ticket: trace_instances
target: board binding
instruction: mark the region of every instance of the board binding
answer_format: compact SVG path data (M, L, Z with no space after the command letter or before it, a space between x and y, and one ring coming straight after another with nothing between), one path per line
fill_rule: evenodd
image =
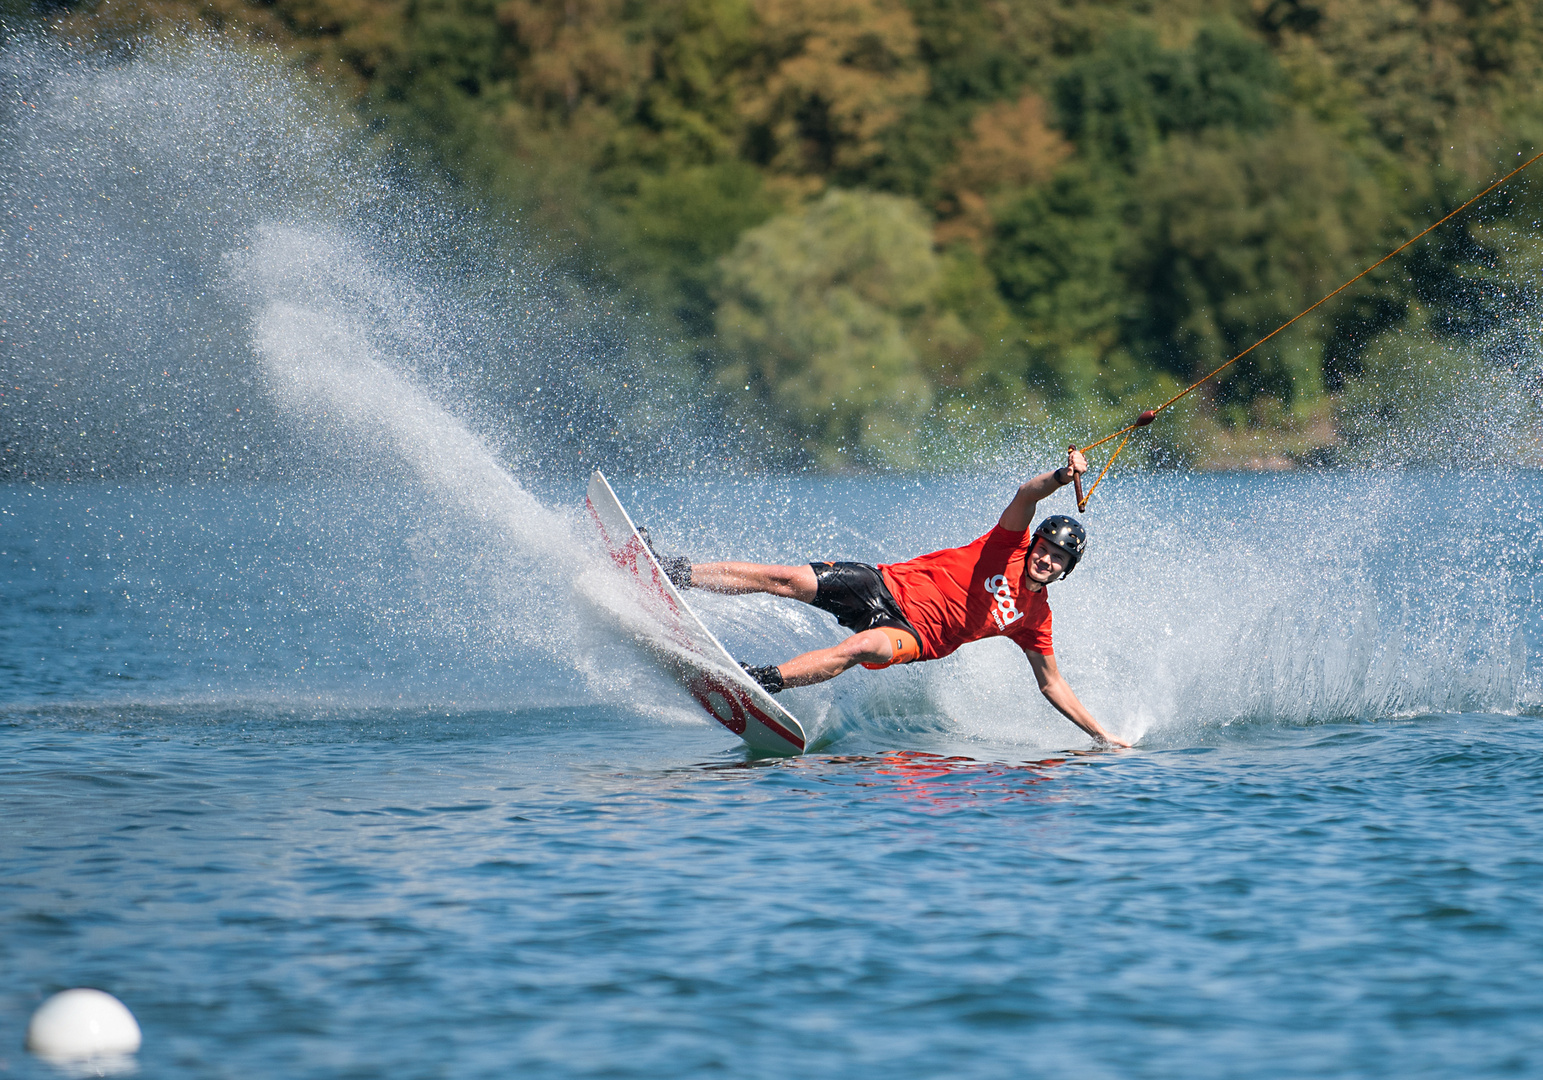
M710 716L754 749L773 754L798 754L805 750L806 737L801 723L749 676L681 597L602 473L596 469L589 482L586 505L612 561L638 584L640 597L659 619L673 647L666 649L644 639L653 654Z

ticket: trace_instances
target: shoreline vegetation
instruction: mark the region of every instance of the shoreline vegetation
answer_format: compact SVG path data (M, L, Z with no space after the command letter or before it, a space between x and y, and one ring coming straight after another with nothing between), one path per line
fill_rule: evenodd
M980 453L1006 420L1098 437L1168 396L1259 338L1543 145L1543 6L1528 0L1420 4L1397 0L1154 0L1148 3L909 0L150 0L34 9L9 0L10 23L46 21L52 33L98 43L195 30L276 47L357 112L369 130L451 184L494 220L519 221L523 243L582 288L631 302L659 361L725 416L753 416L762 439L790 465L823 469L936 467ZM1543 464L1532 420L1540 387L1535 312L1543 178L1523 175L1197 392L1128 449L1129 462L1220 469L1443 461L1482 435L1498 461Z

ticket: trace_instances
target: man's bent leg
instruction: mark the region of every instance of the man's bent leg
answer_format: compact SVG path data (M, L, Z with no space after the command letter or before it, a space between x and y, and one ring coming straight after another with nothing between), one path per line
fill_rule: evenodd
M872 629L855 634L836 646L803 654L778 665L784 684L789 687L810 685L826 681L859 664L866 663L883 664L893 658L893 648L890 637L881 629Z
M815 599L817 588L815 573L809 565L793 566L764 565L739 562L719 562L692 565L690 580L693 587L730 595L761 592L810 603Z

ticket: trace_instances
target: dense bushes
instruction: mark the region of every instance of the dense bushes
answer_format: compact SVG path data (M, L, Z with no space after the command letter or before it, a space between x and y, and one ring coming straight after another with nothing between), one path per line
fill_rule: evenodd
M331 79L354 89L363 111L489 199L515 208L592 284L630 292L731 409L758 401L806 458L825 464L919 461L928 419L983 403L1097 424L1147 405L1247 345L1468 194L1543 133L1543 8L1531 0L1426 5L1387 0L1159 0L1153 3L897 0L159 0L132 8L77 10L74 29L192 18L277 39ZM1262 433L1277 451L1320 457L1348 434L1346 403L1361 417L1378 412L1364 356L1418 314L1419 333L1475 340L1515 313L1480 286L1506 262L1479 217L1346 293L1208 389L1192 413L1188 440L1168 450L1223 463ZM1491 204L1490 219L1517 212L1526 198Z

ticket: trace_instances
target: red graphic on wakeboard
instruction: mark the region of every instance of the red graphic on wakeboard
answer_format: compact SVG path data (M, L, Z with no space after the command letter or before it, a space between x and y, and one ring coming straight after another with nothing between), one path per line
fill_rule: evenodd
M748 726L747 717L752 718L788 742L802 749L804 740L791 732L776 719L766 713L742 687L717 677L709 672L697 672L686 685L688 689L703 707L733 733L743 736Z

